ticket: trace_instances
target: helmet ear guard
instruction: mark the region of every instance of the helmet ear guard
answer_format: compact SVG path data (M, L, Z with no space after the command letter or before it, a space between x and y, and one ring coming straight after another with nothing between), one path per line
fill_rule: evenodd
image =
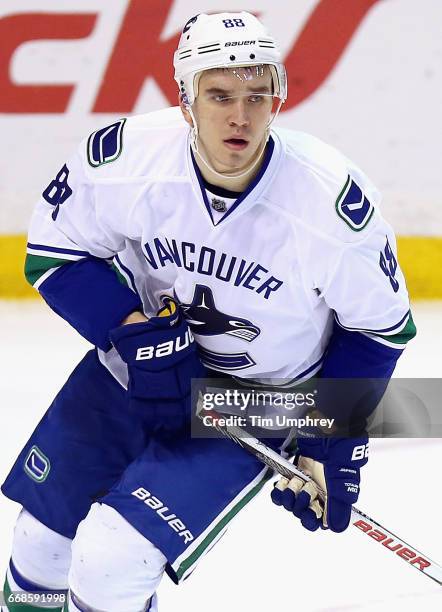
M287 99L287 81L285 68L281 60L281 55L275 40L269 35L266 29L254 15L246 12L235 13L201 14L189 19L184 28L174 58L175 78L181 95L186 94L189 106L193 104L198 93L198 75L203 71L215 68L236 68L261 65L269 65L272 75L274 95L280 98L282 104Z

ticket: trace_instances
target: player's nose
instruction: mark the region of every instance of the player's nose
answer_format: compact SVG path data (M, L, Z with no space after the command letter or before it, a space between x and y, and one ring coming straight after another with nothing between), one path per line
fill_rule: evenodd
M231 111L229 117L229 124L232 126L239 126L244 127L249 126L250 120L246 104L247 104L247 98L238 97L234 102L231 107Z

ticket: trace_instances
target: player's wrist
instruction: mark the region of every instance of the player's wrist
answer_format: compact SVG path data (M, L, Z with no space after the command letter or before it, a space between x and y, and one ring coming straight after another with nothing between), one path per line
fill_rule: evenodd
M138 311L134 311L124 318L122 322L121 321L121 325L126 325L135 323L139 323L146 322L149 320L142 312Z

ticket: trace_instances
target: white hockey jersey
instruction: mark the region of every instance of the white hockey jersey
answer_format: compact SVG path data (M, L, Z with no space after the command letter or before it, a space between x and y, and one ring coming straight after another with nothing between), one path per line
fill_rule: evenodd
M298 380L312 375L319 369L331 332L333 317L345 328L384 337L396 335L408 324L409 304L404 278L397 263L395 236L379 211L379 193L358 168L334 149L307 134L274 128L271 133L273 152L246 195L215 220L190 152L189 129L177 107L123 120L90 136L56 178L65 190L55 209L50 199L57 182L52 183L38 204L30 227L28 254L76 261L88 254L101 258L112 258L127 281L141 296L147 316L155 314L165 296L172 296L180 303L201 350L203 361L211 368L245 378ZM100 355L104 363L118 376L119 364L114 351ZM56 268L51 268L34 283L40 287Z

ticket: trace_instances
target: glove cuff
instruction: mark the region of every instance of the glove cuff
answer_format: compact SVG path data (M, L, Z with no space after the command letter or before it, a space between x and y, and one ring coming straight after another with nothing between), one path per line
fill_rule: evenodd
M328 465L351 465L356 467L360 467L366 464L368 460L368 437L366 434L357 438L298 438L298 451L300 455L307 457Z
M178 310L176 313L165 316L158 316L150 318L148 321L136 323L132 323L125 325L121 325L110 330L109 335L111 341L114 346L123 338L132 338L156 330L167 330L173 328L179 324L181 316Z

